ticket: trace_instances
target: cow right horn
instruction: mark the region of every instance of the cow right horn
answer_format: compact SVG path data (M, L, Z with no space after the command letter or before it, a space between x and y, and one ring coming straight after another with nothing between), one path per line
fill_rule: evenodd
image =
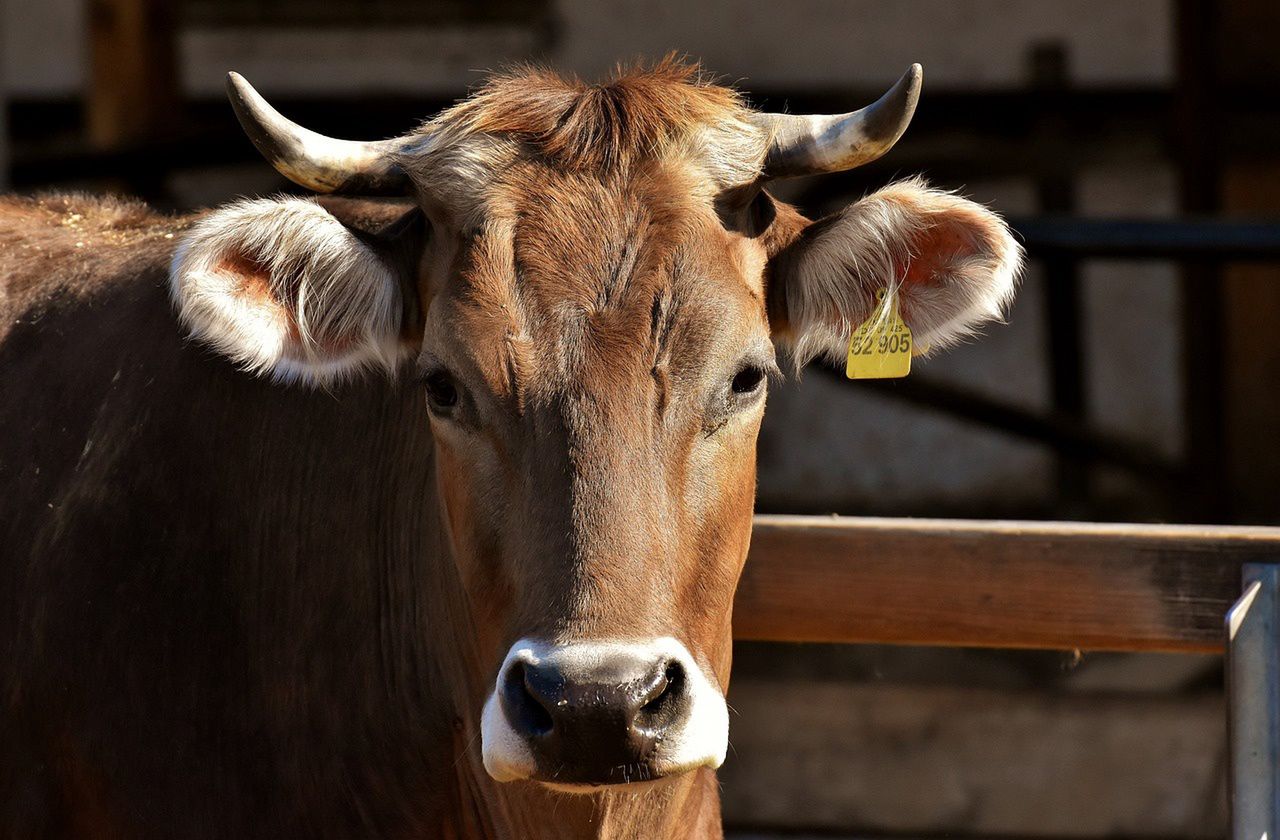
M887 93L873 104L854 112L834 115L801 115L758 113L754 115L757 124L767 132L770 139L762 174L767 179L844 171L874 160L887 152L905 131L915 111L922 84L922 67L914 63Z
M238 120L251 141L277 171L295 183L317 192L365 195L406 195L410 189L408 176L394 160L394 154L404 141L392 140L360 142L336 139L313 132L287 119L274 108L238 73L230 72L227 78L227 93Z

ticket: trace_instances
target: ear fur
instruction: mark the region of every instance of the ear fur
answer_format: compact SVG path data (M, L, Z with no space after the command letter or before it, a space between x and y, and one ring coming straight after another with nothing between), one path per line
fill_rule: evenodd
M982 324L999 318L1014 294L1022 262L1022 250L1001 218L987 208L947 192L931 189L920 179L897 182L812 225L774 258L770 278L770 318L776 340L789 348L797 369L819 355L842 363L852 331L876 312L877 294L883 289L912 331L916 346L932 349L953 344L977 330Z
M286 381L324 385L372 366L394 371L406 351L399 337L405 305L399 268L372 247L370 237L358 235L313 200L295 198L245 200L216 210L198 223L186 236L171 261L170 292L179 315L194 337L210 345L246 369Z

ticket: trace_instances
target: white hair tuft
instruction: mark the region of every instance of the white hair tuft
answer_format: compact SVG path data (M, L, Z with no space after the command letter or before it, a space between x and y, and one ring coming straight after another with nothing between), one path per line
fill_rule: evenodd
M402 355L399 338L402 309L400 284L378 254L314 201L296 198L244 200L217 210L198 223L185 237L171 263L170 293L180 316L194 337L209 344L245 368L280 380L325 385L373 366L394 372Z

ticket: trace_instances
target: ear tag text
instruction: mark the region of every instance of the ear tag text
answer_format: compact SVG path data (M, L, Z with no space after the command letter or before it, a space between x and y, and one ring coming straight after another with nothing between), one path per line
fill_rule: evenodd
M886 292L882 289L877 293L878 305L869 318L860 325L852 334L848 350L846 376L851 379L902 378L910 373L913 344L911 332L898 313L896 296L886 309Z

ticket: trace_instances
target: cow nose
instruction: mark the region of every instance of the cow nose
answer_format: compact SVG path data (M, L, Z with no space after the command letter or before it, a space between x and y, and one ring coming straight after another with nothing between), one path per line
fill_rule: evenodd
M674 725L681 721L688 711L687 676L681 663L671 658L639 659L626 653L597 659L588 670L577 666L570 675L558 662L513 662L504 679L501 701L514 730L528 742L539 764L550 774L566 774L565 783L607 784L628 781L646 763Z
M728 711L721 690L682 641L669 637L646 639L546 641L523 638L512 644L497 673L493 691L487 696L481 719L481 749L485 769L493 779L502 782L525 780L547 784L567 792L676 776L704 767L717 768L723 762L727 745Z

